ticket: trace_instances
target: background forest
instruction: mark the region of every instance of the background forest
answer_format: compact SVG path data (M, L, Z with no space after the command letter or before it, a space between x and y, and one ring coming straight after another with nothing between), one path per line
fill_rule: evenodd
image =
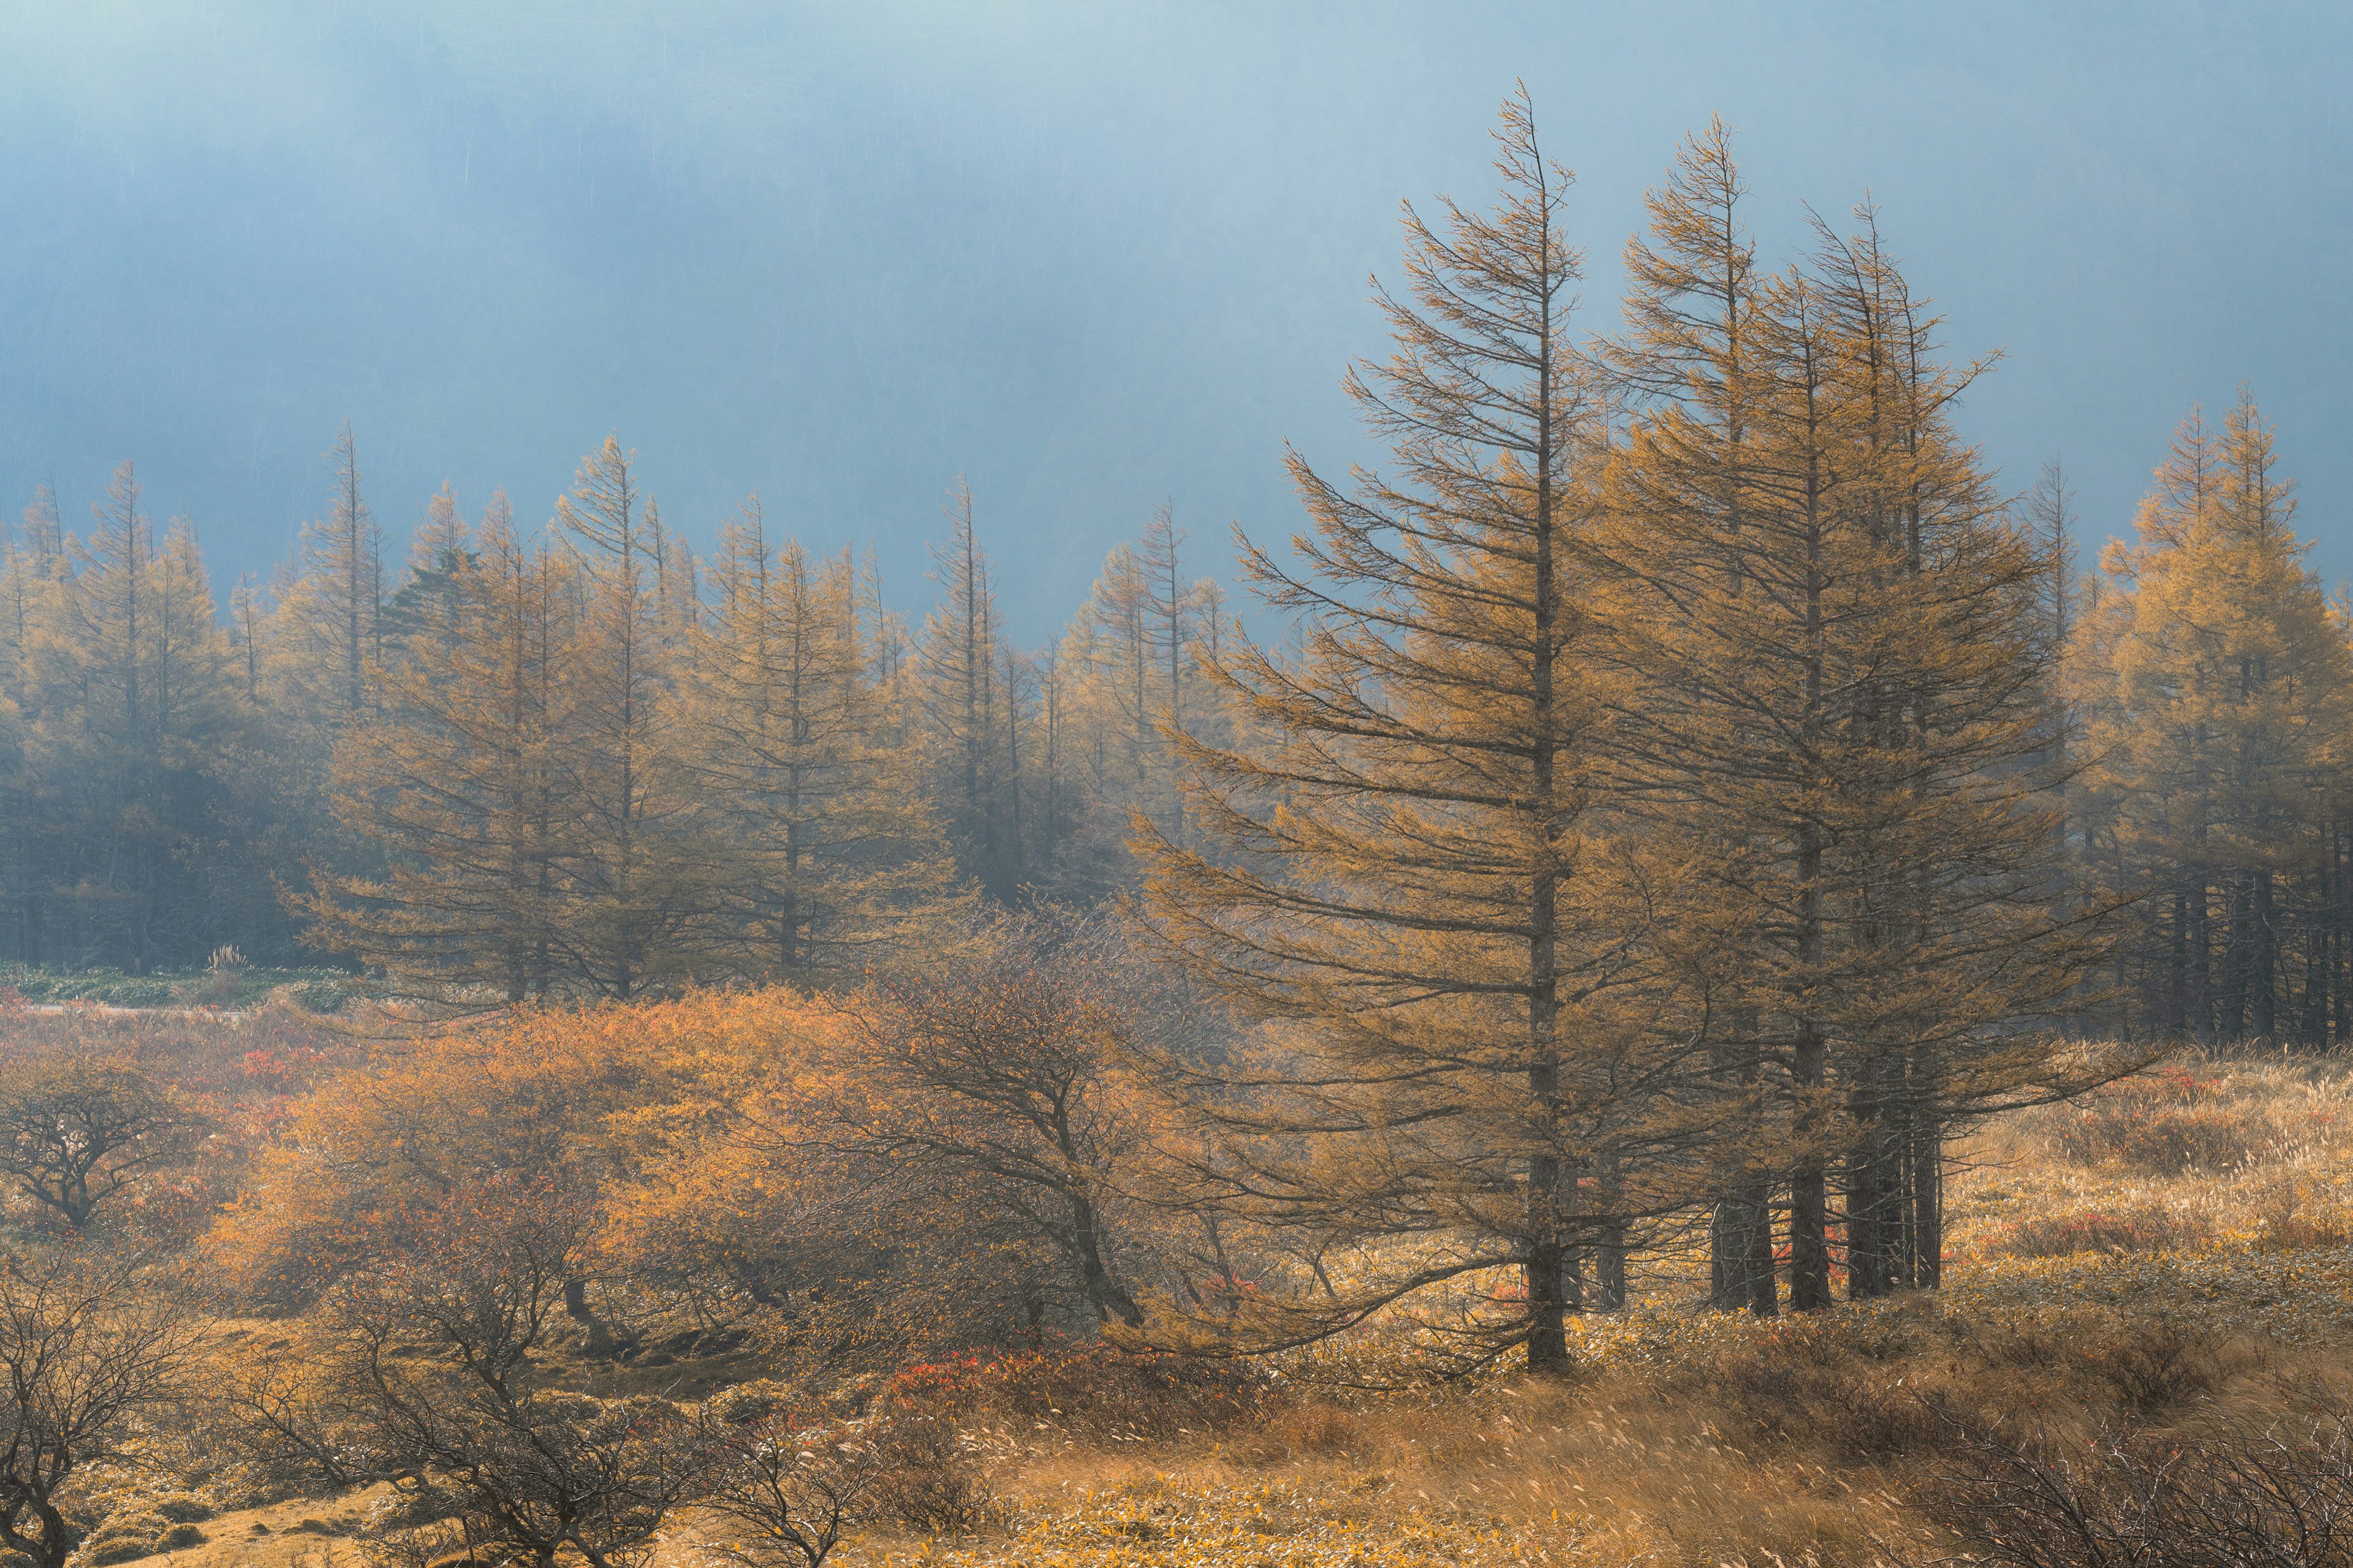
M435 496L403 555L375 521L352 429L330 451L325 507L277 580L215 599L189 523L156 528L127 460L80 530L41 491L7 547L0 689L6 939L25 968L211 969L225 1001L248 958L341 963L367 995L333 1025L296 1005L135 1018L10 1005L0 1077L0 1158L26 1253L0 1279L0 1347L25 1443L0 1459L0 1541L40 1568L197 1546L212 1515L332 1496L380 1564L649 1561L691 1519L718 1559L814 1568L857 1531L1039 1542L1092 1562L1196 1528L1243 1557L1286 1534L1290 1562L1421 1561L1635 1558L1890 1561L1960 1542L1985 1563L2059 1563L2346 1560L2353 1449L2332 1359L2285 1375L2272 1346L2337 1342L2348 1212L2335 1142L2342 1079L2292 1063L2353 1029L2346 851L2353 622L2309 572L2268 426L2250 395L2176 431L2131 531L2090 565L2061 469L2015 494L1960 433L1966 394L1990 363L1953 361L1865 205L1778 264L1758 257L1725 127L1687 138L1627 248L1620 310L1588 329L1565 170L1543 155L1525 93L1496 130L1497 204L1405 210L1402 283L1376 294L1393 343L1342 385L1389 458L1340 479L1289 454L1307 525L1284 546L1236 534L1256 636L1163 507L1113 554L1058 642L1024 652L1003 631L979 498L951 489L920 626L888 611L872 552L811 553L747 499L706 557L668 523L617 437L591 449L544 526ZM1261 1491L1242 1525L1180 1503L1052 1521L1034 1499L1076 1448L1206 1437L1274 1463L1388 1455L1345 1505ZM1441 1419L1477 1509L1405 1506L1419 1423ZM1632 1445L1615 1512L1560 1489Z
M926 916L1041 900L1088 907L1137 888L1131 814L1183 837L1179 743L1230 744L1246 707L1219 677L1247 642L1229 600L1165 508L1113 555L1059 643L1023 651L999 630L974 497L953 491L932 565L938 603L919 627L882 607L877 562L773 534L754 496L703 559L669 530L617 438L592 452L545 527L520 525L501 493L470 523L445 489L399 551L373 516L348 428L329 454L326 512L269 584L240 580L221 605L188 519L157 526L126 459L86 525L71 529L44 486L0 544L0 941L22 966L191 970L230 943L249 962L366 965L403 995L620 997L697 981L840 979ZM2306 568L2293 492L2259 407L2242 389L2217 426L2194 409L2173 436L2131 531L2084 563L2086 530L2055 463L2022 493L1974 501L2033 558L2019 574L2033 647L2021 650L2052 704L2054 829L2084 898L2132 897L2131 937L2077 1009L2084 1022L2141 1037L2338 1042L2349 1026L2344 723L2348 670L2346 609Z

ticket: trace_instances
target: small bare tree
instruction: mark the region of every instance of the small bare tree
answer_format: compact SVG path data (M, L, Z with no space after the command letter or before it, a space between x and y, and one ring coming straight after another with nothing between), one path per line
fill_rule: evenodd
M154 1289L136 1258L58 1252L9 1258L0 1271L0 1542L40 1568L62 1568L73 1544L57 1499L69 1479L94 1464L119 1458L132 1418L172 1399L198 1346L197 1330L168 1292Z
M275 1480L321 1481L337 1493L398 1478L398 1467L371 1441L372 1430L345 1397L334 1341L306 1338L224 1346L207 1367L206 1386L198 1408L207 1439L221 1451L235 1452Z
M191 1152L195 1119L172 1092L128 1058L75 1049L65 1054L13 1060L0 1068L0 1173L14 1177L25 1196L79 1233L86 1229L100 1206L153 1170L185 1160Z
M1095 1318L1140 1326L1145 1315L1121 1268L1113 1226L1124 1172L1147 1147L1142 1101L1120 1072L1134 961L1103 931L1044 914L998 917L976 931L966 952L872 984L857 1006L859 1066L884 1087L878 1113L852 1128L852 1142L860 1152L922 1160L987 1186L994 1202L1064 1256Z
M729 1539L708 1549L745 1568L820 1568L846 1532L873 1516L885 1461L883 1448L871 1433L837 1424L798 1427L789 1415L780 1414L748 1428L716 1426L709 1436L715 1461L698 1501L708 1513L732 1528Z
M491 1551L547 1568L567 1546L598 1568L638 1562L699 1474L700 1434L681 1410L661 1398L607 1400L550 1387L533 1365L549 1335L565 1318L565 1283L581 1275L596 1217L592 1199L562 1188L501 1178L462 1188L417 1223L404 1250L343 1282L327 1307L341 1341L335 1352L337 1399L376 1471L446 1521L476 1557Z

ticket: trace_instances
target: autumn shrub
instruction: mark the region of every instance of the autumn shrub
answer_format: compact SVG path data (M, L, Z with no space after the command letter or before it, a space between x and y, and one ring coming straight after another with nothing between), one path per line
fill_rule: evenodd
M1788 1316L1662 1373L1661 1388L1675 1398L1715 1406L1746 1436L1794 1442L1858 1457L1908 1451L1925 1440L1915 1403L1898 1388L1913 1358L1932 1341L1941 1349L1951 1342L1936 1319L1901 1310L1862 1314L1838 1312Z
M705 1468L694 1497L707 1517L724 1527L723 1538L703 1543L705 1552L739 1568L820 1568L847 1534L879 1517L875 1486L884 1465L871 1424L808 1425L788 1414L778 1414L747 1426L723 1423L709 1429L703 1458Z
M2264 1248L2283 1252L2347 1245L2353 1237L2353 1219L2340 1200L2307 1175L2291 1174L2274 1181L2256 1194L2250 1205L2255 1220L2254 1241Z
M1996 1240L1995 1249L2007 1256L2031 1258L2067 1257L2084 1253L2116 1253L2171 1250L2198 1246L2211 1237L2211 1226L2195 1214L2152 1206L2114 1213L2095 1211L2038 1215L2015 1223Z
M988 1483L987 1468L970 1440L942 1415L905 1415L878 1422L871 1436L875 1459L871 1487L873 1516L909 1529L934 1533L972 1533L1000 1521L1006 1510Z
M2256 1342L2200 1325L2185 1324L2162 1316L2127 1320L2084 1344L2079 1352L2085 1368L2106 1383L2126 1412L2140 1416L2155 1416L2205 1398L2227 1384L2263 1365L2264 1352Z
M955 1355L905 1368L890 1381L885 1395L890 1409L970 1419L986 1418L1029 1423L1045 1420L1071 1431L1155 1436L1223 1429L1250 1420L1262 1410L1270 1394L1264 1375L1240 1363L1156 1353L1134 1353L1098 1342L1062 1341L1024 1350Z
M2258 1116L2230 1102L2220 1079L2201 1078L2178 1066L2109 1085L2061 1110L2052 1130L2057 1149L2067 1160L2089 1166L2114 1163L2133 1169L2169 1174L2192 1170L2219 1170L2245 1162L2268 1141L2268 1130Z
M1879 1459L1931 1447L1942 1435L1937 1426L1900 1386L1900 1374L1870 1362L1841 1363L1788 1356L1760 1348L1720 1358L1712 1370L1709 1392L1748 1436L1808 1444L1859 1459Z
M280 1124L256 1152L241 1199L221 1214L206 1239L210 1278L227 1305L245 1311L300 1311L342 1274L382 1252L410 1206L435 1202L451 1182L510 1174L596 1189L630 1157L621 1120L630 1112L665 1113L691 1097L697 1053L715 1051L723 1032L748 1033L775 1010L718 994L655 1006L529 1010L464 1032L375 1041L349 1069L318 1076L285 1103ZM278 1052L241 1064L256 1076L272 1076L286 1058Z

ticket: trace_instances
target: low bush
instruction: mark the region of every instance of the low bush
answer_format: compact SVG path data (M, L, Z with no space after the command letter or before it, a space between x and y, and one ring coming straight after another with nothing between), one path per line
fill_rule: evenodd
M2274 1251L2297 1251L2318 1247L2345 1246L2353 1239L2353 1218L2337 1195L2305 1175L2289 1175L2274 1180L2254 1196L2252 1206L2256 1222L2255 1243Z
M2053 1131L2058 1150L2069 1161L2086 1165L2115 1163L2132 1169L2168 1174L2195 1170L2216 1171L2245 1162L2268 1141L2268 1129L2254 1113L2232 1104L2218 1079L2200 1079L2185 1068L2174 1068L2104 1087L2060 1110Z
M2116 1253L2174 1250L2198 1246L2211 1237L2211 1226L2198 1215L2163 1208L2152 1207L2116 1213L2094 1211L2035 1216L2014 1224L1996 1240L1994 1249L2008 1256L2032 1258L2065 1257L2084 1253Z
M2260 1366L2263 1356L2252 1342L2232 1338L2202 1327L2185 1327L2167 1318L2131 1320L2085 1349L2085 1363L2109 1384L2124 1408L2135 1415L2152 1416L2171 1411L2214 1393L2228 1382Z
M1133 1353L1098 1343L1068 1342L1023 1351L957 1355L904 1369L891 1380L883 1396L892 1411L956 1417L990 1417L1026 1424L1045 1421L1074 1432L1156 1436L1224 1429L1259 1415L1269 1394L1269 1382L1255 1368L1166 1354Z
M2278 1568L2345 1568L2353 1563L2353 1449L2343 1405L2303 1400L2300 1415L2258 1426L2242 1420L2214 1419L2188 1433L2110 1426L2080 1446L2043 1435L2021 1435L1945 1414L1953 1433L1948 1459L1914 1492L1914 1501L1963 1549L1958 1560L1991 1568L2200 1568L2263 1563Z
M1005 1510L987 1483L980 1457L947 1420L935 1416L903 1416L881 1423L871 1433L875 1458L871 1491L873 1516L909 1529L933 1533L972 1533L998 1521Z
M1713 1367L1709 1390L1748 1436L1802 1443L1860 1459L1882 1459L1931 1447L1942 1435L1938 1426L1884 1369L1866 1363L1843 1365L1788 1356L1763 1347L1725 1355Z

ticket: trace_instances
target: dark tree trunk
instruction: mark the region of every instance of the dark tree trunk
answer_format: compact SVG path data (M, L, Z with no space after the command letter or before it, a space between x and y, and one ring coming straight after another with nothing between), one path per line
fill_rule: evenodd
M2249 896L2248 942L2246 988L2252 1030L2256 1038L2268 1041L2276 1037L2277 957L2274 914L2274 882L2269 869L2254 872Z
M2211 968L2210 893L2202 873L2196 876L2189 891L2186 932L2189 952L2187 1036L2203 1044L2212 1041L2214 1011Z
M1140 1307L1117 1281L1104 1261L1098 1221L1091 1203L1082 1198L1072 1198L1072 1236L1087 1297L1100 1321L1106 1321L1115 1317L1128 1328L1141 1327L1145 1320Z
M1913 1129L1911 1140L1912 1188L1910 1201L1915 1236L1915 1281L1922 1289L1941 1288L1942 1220L1942 1198L1941 1128L1925 1116Z
M1566 1331L1567 1310L1567 1289L1571 1253L1556 1238L1546 1237L1535 1240L1529 1246L1525 1271L1528 1294L1526 1340L1527 1363L1530 1372L1565 1373L1570 1367Z

